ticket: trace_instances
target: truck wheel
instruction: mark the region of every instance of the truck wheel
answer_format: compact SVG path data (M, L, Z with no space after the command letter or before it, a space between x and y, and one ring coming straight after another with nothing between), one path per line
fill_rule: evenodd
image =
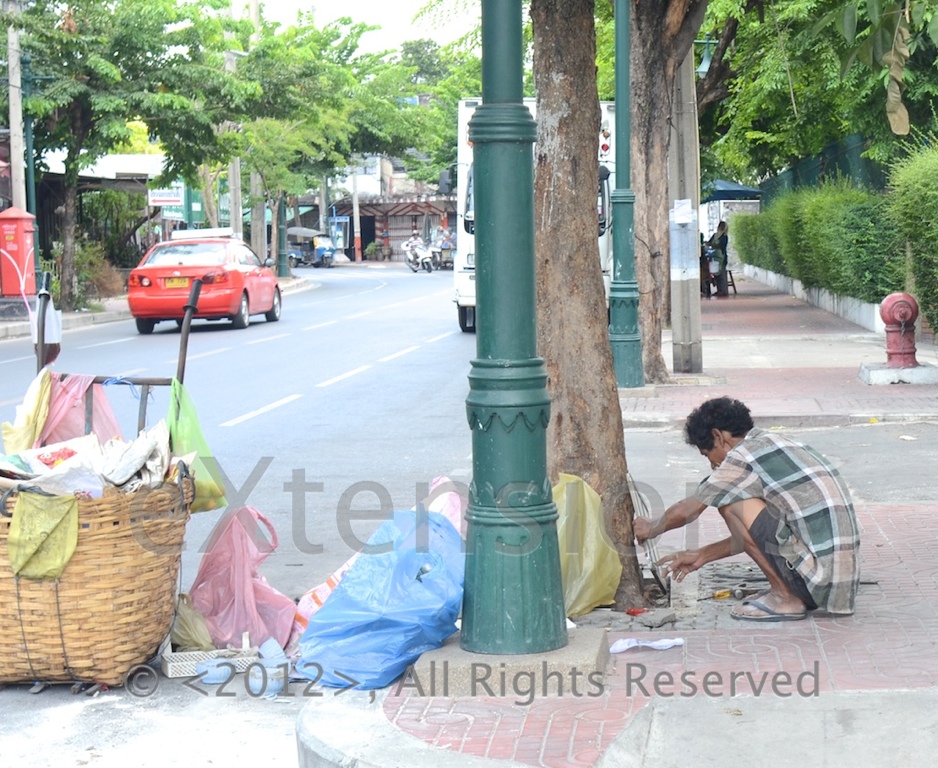
M459 325L462 332L475 332L475 308L471 307L457 306Z

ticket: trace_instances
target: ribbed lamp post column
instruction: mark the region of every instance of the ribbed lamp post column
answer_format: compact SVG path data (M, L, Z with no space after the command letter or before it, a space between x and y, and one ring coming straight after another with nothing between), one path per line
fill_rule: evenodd
M613 231L613 271L610 289L610 340L617 383L619 387L630 388L642 387L644 383L641 342L638 326L639 293L635 273L634 242L634 209L635 195L630 186L631 163L630 158L630 5L633 0L615 0L614 9L615 47L616 153L616 174L615 189L611 192Z
M482 0L482 101L468 125L474 153L477 304L477 358L472 361L467 413L472 434L473 472L467 516L467 555L461 641L463 649L476 653L525 654L554 650L567 644L556 520L558 515L546 469L546 430L550 415L546 368L536 353L534 250L533 149L537 126L523 102L522 4L520 0Z

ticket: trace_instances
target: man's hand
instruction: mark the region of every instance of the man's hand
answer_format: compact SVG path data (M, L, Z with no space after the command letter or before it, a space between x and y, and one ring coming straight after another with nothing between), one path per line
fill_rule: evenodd
M671 554L661 558L656 565L663 566L675 581L680 582L690 573L697 570L708 562L701 552L693 551L684 551Z
M633 530L637 544L643 544L647 539L652 538L658 534L655 531L655 525L648 518L636 516L633 520Z

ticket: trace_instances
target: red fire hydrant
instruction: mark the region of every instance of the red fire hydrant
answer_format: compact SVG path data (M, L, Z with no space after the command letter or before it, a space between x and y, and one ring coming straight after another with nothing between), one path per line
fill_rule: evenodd
M919 313L919 308L915 299L909 294L900 292L888 295L880 305L880 314L885 324L886 340L887 368L916 368L919 364L916 359L915 336L915 322Z

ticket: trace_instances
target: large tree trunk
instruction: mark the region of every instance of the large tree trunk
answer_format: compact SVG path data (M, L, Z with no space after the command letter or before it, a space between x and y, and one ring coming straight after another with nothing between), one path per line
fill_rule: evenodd
M705 15L707 0L662 0L658 2L631 2L631 141L632 185L635 195L634 211L636 276L639 294L639 323L643 346L643 363L646 382L667 382L669 375L661 350L663 318L667 316L670 292L670 251L668 226L671 203L668 190L668 157L674 83L678 67L689 50Z
M64 189L64 208L62 224L62 257L59 274L60 296L61 309L68 311L75 309L75 292L77 277L77 272L75 263L76 255L77 203L78 194L77 187L77 179L74 183L69 180L66 173L66 181Z
M545 361L552 404L547 436L548 466L551 482L556 483L559 471L580 476L600 494L607 527L624 567L616 602L619 610L642 603L641 577L633 545L631 500L629 495L622 419L608 333L607 316L597 242L598 141L600 117L595 70L594 0L531 0L534 39L534 71L537 94L538 137L535 152L535 193L538 347Z

